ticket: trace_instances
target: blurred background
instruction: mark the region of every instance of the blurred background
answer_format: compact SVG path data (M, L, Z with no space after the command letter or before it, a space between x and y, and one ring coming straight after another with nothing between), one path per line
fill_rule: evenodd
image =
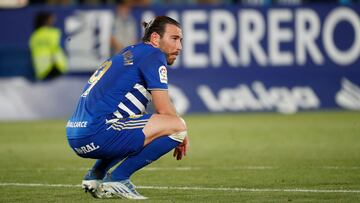
M360 0L234 0L121 0L0 0L0 120L18 120L58 118L68 118L74 109L82 88L94 70L106 59L128 45L139 42L142 34L141 22L150 20L156 15L168 15L182 23L183 36L183 50L175 65L169 68L170 93L177 110L182 114L236 112L275 112L290 114L302 111L345 110L360 111Z

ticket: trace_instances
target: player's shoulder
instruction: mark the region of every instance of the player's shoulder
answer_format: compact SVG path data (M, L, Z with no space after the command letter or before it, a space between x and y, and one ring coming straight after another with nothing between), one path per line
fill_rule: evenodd
M151 64L166 64L166 57L164 53L159 49L152 46L152 45L141 42L141 43L136 44L129 46L125 48L120 52L114 56L112 58L113 62L122 63L125 61L127 62L131 62L131 65L138 67L142 68L141 67L150 65Z
M152 45L145 43L144 44L143 42L136 45L133 46L135 46L134 48L139 55L141 55L141 57L145 59L148 58L152 60L165 60L165 54L158 48L152 46Z

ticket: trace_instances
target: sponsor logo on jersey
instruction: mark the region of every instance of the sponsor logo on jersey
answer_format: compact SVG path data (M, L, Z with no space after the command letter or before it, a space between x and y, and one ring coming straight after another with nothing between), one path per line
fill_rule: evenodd
M133 65L134 61L133 60L133 55L131 51L129 50L127 51L122 54L124 58L124 66Z
M160 66L159 69L159 74L160 82L163 83L167 84L168 81L167 76L167 70L165 66Z
M100 146L94 144L94 142L91 143L83 146L82 146L78 148L74 148L74 150L75 150L77 154L85 154L96 150L100 148Z
M66 127L73 128L85 128L87 127L87 123L89 122L85 121L78 121L74 122L68 121Z

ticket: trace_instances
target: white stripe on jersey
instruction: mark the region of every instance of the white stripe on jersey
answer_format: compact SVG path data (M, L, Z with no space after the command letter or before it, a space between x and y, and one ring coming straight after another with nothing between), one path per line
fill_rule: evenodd
M124 130L129 129L133 129L144 128L145 126L144 124L143 126L129 127L125 127L123 128Z
M127 123L135 123L146 122L150 119L142 119L140 120L131 120L124 122Z
M152 96L151 95L145 88L145 87L137 83L138 84L135 84L134 88L137 89L141 94L142 92L142 95L150 101L152 100Z
M117 127L113 125L108 128L111 128L118 131L129 129L133 129L144 128L145 126L146 125L141 126L131 127Z
M107 130L111 128L115 130L120 131L122 130L122 128L118 128L113 125L111 125Z
M129 99L129 101L135 105L141 112L144 112L145 111L145 107L132 93L128 93L124 96L128 99Z
M148 122L146 121L134 123L122 122L117 121L119 122L115 122L112 124L121 125L140 125L145 124Z
M146 125L147 122L143 122L145 123L126 123L125 126L133 126Z
M123 116L119 113L121 112L117 111L113 113L117 118L123 118Z
M133 112L127 107L122 103L121 102L118 106L119 108L123 110L131 116L134 116L136 114Z
M120 128L125 127L125 124L123 123L113 123L112 125L118 127L122 127Z
M124 122L118 121L113 123L113 125L118 126L116 127L122 126L120 127L129 126L143 125L146 124L148 121L148 119L144 119L142 120L133 120Z
M150 93L144 86L137 83L133 86L132 92L140 92L142 96L143 96L147 99L143 101L144 103L137 98L133 93L129 92L125 95L126 101L122 102L118 105L119 108L124 111L131 116L138 114L142 114L146 113L146 106L149 100L150 102L152 98L152 97ZM118 111L113 112L113 115L118 118L124 118L124 115L122 115L120 110L116 110ZM129 102L133 105L126 106Z
M126 129L133 129L144 128L147 122L148 121L143 121L143 123L130 123L124 122L126 123L118 122L114 123L107 129L112 128L115 130L120 131Z

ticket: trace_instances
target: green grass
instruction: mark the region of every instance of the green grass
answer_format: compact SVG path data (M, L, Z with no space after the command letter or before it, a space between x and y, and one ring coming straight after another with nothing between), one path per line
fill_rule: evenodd
M198 190L160 189L139 188L139 192L150 198L147 202L360 202L360 112L309 112L292 115L266 114L243 114L197 115L186 116L191 142L191 148L188 156L183 161L176 161L168 154L143 170L136 173L132 178L134 183L139 186L172 187L198 187ZM79 158L71 150L67 143L65 133L65 120L53 120L49 121L5 122L0 123L0 201L1 202L128 202L124 200L97 200L84 193L80 187L22 186L1 185L5 183L29 183L79 185L85 172L92 165L93 160ZM205 188L234 188L257 189L259 191L231 191L209 190ZM282 191L280 189L306 189L314 192ZM351 192L322 192L318 190L347 190Z

